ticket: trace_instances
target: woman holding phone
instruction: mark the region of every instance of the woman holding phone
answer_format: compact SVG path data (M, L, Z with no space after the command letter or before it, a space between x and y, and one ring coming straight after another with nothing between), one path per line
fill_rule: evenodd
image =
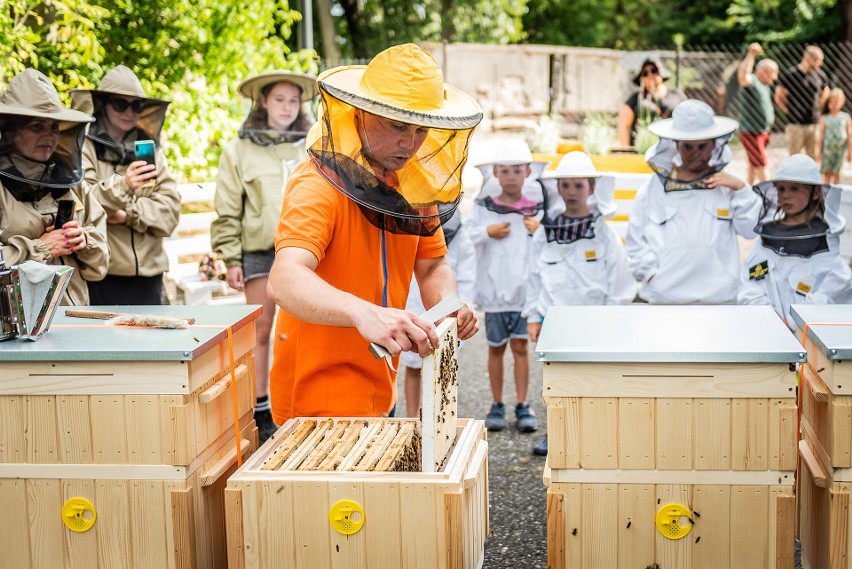
M103 281L89 283L91 303L97 305L157 305L162 303L163 275L168 269L168 259L163 247L163 238L169 236L177 225L180 212L181 200L174 180L169 172L159 141L169 102L148 97L135 74L126 66L118 66L106 73L96 90L72 90L72 104L76 109L93 114L96 120L89 128L83 150L83 163L86 180L107 213L108 240L111 253L108 274Z
M256 320L257 340L254 350L255 357L257 406L254 417L259 430L260 442L264 441L277 430L270 412L269 391L270 337L276 305L266 295L267 278L274 260L274 235L281 212L284 187L292 167L305 155L306 133L312 122L306 114L304 103L317 96L316 77L276 70L246 79L238 87L239 93L252 102L251 109L236 138L230 141L224 149L219 164L216 194L214 202L218 217L211 226L212 247L227 265L227 282L232 288L245 292L247 303L263 305L263 314Z
M8 266L31 260L47 264L72 266L75 270L60 303L67 305L85 305L90 303L86 281L97 281L106 275L109 253L106 241L106 214L90 191L82 183L81 149L85 127L92 119L90 115L62 107L55 88L47 77L34 69L26 69L12 79L0 97L0 249Z

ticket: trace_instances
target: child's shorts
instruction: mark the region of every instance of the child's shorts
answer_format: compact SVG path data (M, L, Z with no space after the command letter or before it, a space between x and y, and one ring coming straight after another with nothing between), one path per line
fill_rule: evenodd
M244 281L262 277L268 277L275 258L275 248L262 251L248 252L243 252L242 258L243 274Z
M486 341L489 346L496 347L503 346L511 339L528 339L527 323L527 319L522 316L521 312L499 312L491 313L485 312Z

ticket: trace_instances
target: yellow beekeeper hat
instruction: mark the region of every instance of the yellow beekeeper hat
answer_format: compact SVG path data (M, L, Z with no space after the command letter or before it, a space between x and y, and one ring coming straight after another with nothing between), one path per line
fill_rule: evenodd
M473 129L483 118L482 109L471 97L444 82L441 69L431 55L416 45L410 43L391 47L377 55L368 65L338 67L323 72L318 78L319 88L330 96L354 107L385 118L426 127L454 130Z

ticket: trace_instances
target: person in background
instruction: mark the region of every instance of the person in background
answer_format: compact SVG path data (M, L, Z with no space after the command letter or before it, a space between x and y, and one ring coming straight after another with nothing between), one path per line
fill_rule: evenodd
M619 236L602 218L614 215L616 208L614 199L615 181L611 176L603 177L598 174L589 156L581 152L570 152L563 157L555 171L546 171L540 180L544 193L544 216L539 229L534 233L530 253L530 268L526 288L526 302L524 313L530 338L533 342L537 341L548 308L552 306L629 304L635 298L636 284L629 267L627 255ZM547 435L533 447L533 454L547 455Z
M647 125L656 120L670 117L672 111L676 105L685 99L685 95L678 89L671 89L664 83L671 76L658 59L648 58L643 61L638 73L634 76L633 83L638 86L639 90L631 95L620 108L617 119L617 134L620 145L625 148L634 146L637 128L641 125Z
M81 149L86 125L93 120L91 115L62 107L56 89L47 77L33 69L25 69L11 80L0 98L0 245L5 263L10 266L30 260L52 265L66 265L75 269L60 303L67 305L89 305L89 297L86 281L97 281L106 275L109 258L106 236L106 214L88 188L82 185ZM62 203L69 205L70 219L56 228L57 216Z
M820 170L823 176L823 182L830 184L839 184L844 158L848 161L852 161L852 119L849 114L843 111L846 99L843 90L836 88L830 91L828 102L828 113L820 117L817 132L817 161L821 161Z
M772 180L754 186L754 192L760 197L763 207L755 230L760 238L746 259L742 273L743 286L738 296L739 304L770 304L792 331L796 327L790 317L790 304L819 304L852 303L852 272L839 256L839 236L845 228L845 220L839 214L841 188L821 183L819 168L814 160L802 153L786 158Z
M507 344L511 347L517 399L515 413L518 431L525 433L537 430L538 421L528 401L529 365L527 321L522 315L525 303L525 290L528 271L528 256L532 233L538 228L543 204L542 191L536 180L547 164L533 161L528 145L521 139L508 139L501 142L490 162L478 166L485 178L467 221L470 235L477 250L476 300L485 312L486 339L488 346L488 371L493 400L485 421L487 430L499 431L505 428L505 405L503 399L504 370L503 359Z
M447 251L441 227L462 199L461 173L473 129L482 119L481 107L468 96L444 82L442 71L432 56L414 44L402 44L382 51L366 66L344 66L325 71L316 81L322 98L321 134L308 146L308 157L290 173L276 237L276 254L266 291L279 307L274 343L274 356L270 380L273 418L277 424L296 416L378 417L393 414L396 401L395 357L405 351L417 351L422 357L440 343L432 323L404 310L412 275L417 279L424 305L432 308L448 295L458 293L454 277L445 257ZM477 316L467 304L456 312L459 340L469 339L478 331ZM376 360L368 347L371 342L381 345L391 356Z
M653 304L736 304L739 283L739 254L737 237L754 238L754 221L759 213L760 201L745 182L722 171L732 157L727 144L738 125L735 120L714 115L707 103L690 99L676 106L672 118L653 123L649 129L661 139L646 154L645 159L655 173L638 191L628 222L626 247L634 277L640 282L639 298Z
M235 290L244 291L247 303L261 305L264 311L255 322L257 340L253 350L255 358L255 382L257 402L254 414L261 444L278 429L272 419L269 394L270 340L276 306L266 293L268 278L275 257L274 235L281 208L284 188L291 171L305 155L305 138L312 123L303 105L317 95L316 77L283 70L276 70L246 79L238 87L239 94L252 102L251 109L236 137L226 145L220 158L214 204L218 216L211 226L211 245L227 267L227 282Z
M816 139L816 129L820 114L827 101L829 92L829 84L827 76L821 69L824 62L824 52L817 46L811 45L806 48L799 64L784 71L775 90L774 99L775 104L786 116L788 123L785 129L788 153L793 154L804 152L814 159L817 150Z
M763 52L761 45L755 42L749 45L748 53L738 67L737 76L740 88L737 95L739 118L739 138L746 152L748 161L747 182L751 184L766 180L767 155L766 148L769 142L771 129L775 120L772 91L772 84L777 80L779 69L777 63L770 59L763 59L755 64L757 56Z
M107 276L102 281L89 283L91 302L97 305L161 305L163 300L163 274L168 270L169 264L162 240L171 234L178 224L181 206L181 199L159 144L159 139L169 102L147 96L137 76L124 65L111 69L105 75L96 90L72 90L72 106L85 112L91 112L96 120L89 128L83 150L83 163L86 181L107 213L107 234L110 251L110 262ZM151 141L155 144L154 165L136 157L135 142Z
M476 251L468 233L458 208L451 218L445 224L443 229L448 251L446 259L456 278L460 299L468 303L473 302L475 295L476 261ZM420 404L422 358L414 352L404 352L399 359L404 371L405 398L407 417L418 417ZM425 311L417 282L413 278L405 310L419 315Z

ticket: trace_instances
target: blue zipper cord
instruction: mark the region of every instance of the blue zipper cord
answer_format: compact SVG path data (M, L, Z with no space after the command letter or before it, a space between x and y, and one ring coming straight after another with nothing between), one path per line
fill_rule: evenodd
M388 308L388 273L386 249L385 229L381 228L381 249L382 257L383 279L382 304L384 308Z

